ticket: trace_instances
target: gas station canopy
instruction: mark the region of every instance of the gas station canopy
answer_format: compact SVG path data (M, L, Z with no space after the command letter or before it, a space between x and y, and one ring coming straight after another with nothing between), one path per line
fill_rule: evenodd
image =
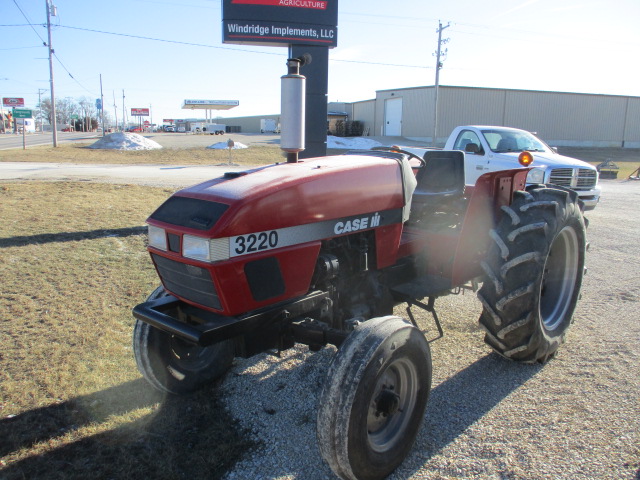
M192 100L186 99L183 103L182 109L189 109L193 110L197 109L208 110L228 110L240 105L238 100Z

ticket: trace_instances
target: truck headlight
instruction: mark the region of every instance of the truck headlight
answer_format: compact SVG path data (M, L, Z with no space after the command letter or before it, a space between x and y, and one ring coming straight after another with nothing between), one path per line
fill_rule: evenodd
M534 169L530 170L527 176L527 183L533 183L531 184L540 183L544 183L544 170L540 168L532 168Z
M165 251L167 251L167 245L166 234L165 230L156 226L148 225L148 239L149 245L158 249Z
M183 252L182 253L184 257L207 262L211 260L209 239L188 235L183 235L182 248Z

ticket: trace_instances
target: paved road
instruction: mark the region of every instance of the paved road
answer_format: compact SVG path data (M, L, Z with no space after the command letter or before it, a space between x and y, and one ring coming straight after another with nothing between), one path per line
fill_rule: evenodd
M58 132L58 144L79 141L86 141L98 138L98 134L94 133L74 132ZM19 148L23 148L23 138L21 134L0 134L0 150ZM52 133L36 134L27 134L25 137L25 143L27 147L42 145L53 145Z

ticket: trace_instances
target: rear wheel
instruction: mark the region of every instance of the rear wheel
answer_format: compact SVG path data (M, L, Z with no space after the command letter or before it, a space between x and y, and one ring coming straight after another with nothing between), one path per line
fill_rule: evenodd
M232 363L234 355L234 345L232 340L228 340L205 347L192 344L137 319L133 334L133 348L137 366L142 375L152 386L161 391L176 394L192 392L222 376ZM154 300L167 295L163 287L159 287L148 297L147 301Z
M403 461L413 444L423 419L430 390L432 369L429 345L422 334L413 325L398 317L389 316L366 321L352 332L342 345L333 360L320 399L317 427L318 440L322 456L336 474L344 479L370 480L385 478Z
M491 231L493 246L486 261L481 264L487 276L478 294L484 308L479 322L486 331L485 341L500 354L514 360L526 362L543 362L552 357L563 340L572 318L580 292L584 268L586 239L585 224L575 192L553 188L536 187L526 192L516 192L512 206L502 208L504 214L496 229Z

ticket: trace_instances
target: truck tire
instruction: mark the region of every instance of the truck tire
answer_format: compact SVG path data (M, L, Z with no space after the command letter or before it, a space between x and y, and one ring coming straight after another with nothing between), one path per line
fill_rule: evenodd
M423 419L431 386L432 365L428 342L417 328L399 317L389 316L369 320L358 326L346 339L335 356L329 369L320 398L317 421L317 436L322 456L336 475L344 479L356 480L371 480L385 478L402 462L413 445Z
M501 355L513 360L530 363L545 362L554 355L569 328L580 292L584 268L586 244L585 221L580 210L576 192L555 187L548 188L537 186L526 191L515 192L512 206L502 208L503 214L496 228L490 232L493 243L486 260L480 263L486 276L478 295L483 307L480 324L486 332L484 341Z
M192 392L222 376L228 369L234 359L234 344L232 340L228 340L204 347L191 344L137 319L133 334L133 349L138 369L145 379L157 390L173 394L182 394ZM161 285L148 297L147 301L154 300L168 295Z

